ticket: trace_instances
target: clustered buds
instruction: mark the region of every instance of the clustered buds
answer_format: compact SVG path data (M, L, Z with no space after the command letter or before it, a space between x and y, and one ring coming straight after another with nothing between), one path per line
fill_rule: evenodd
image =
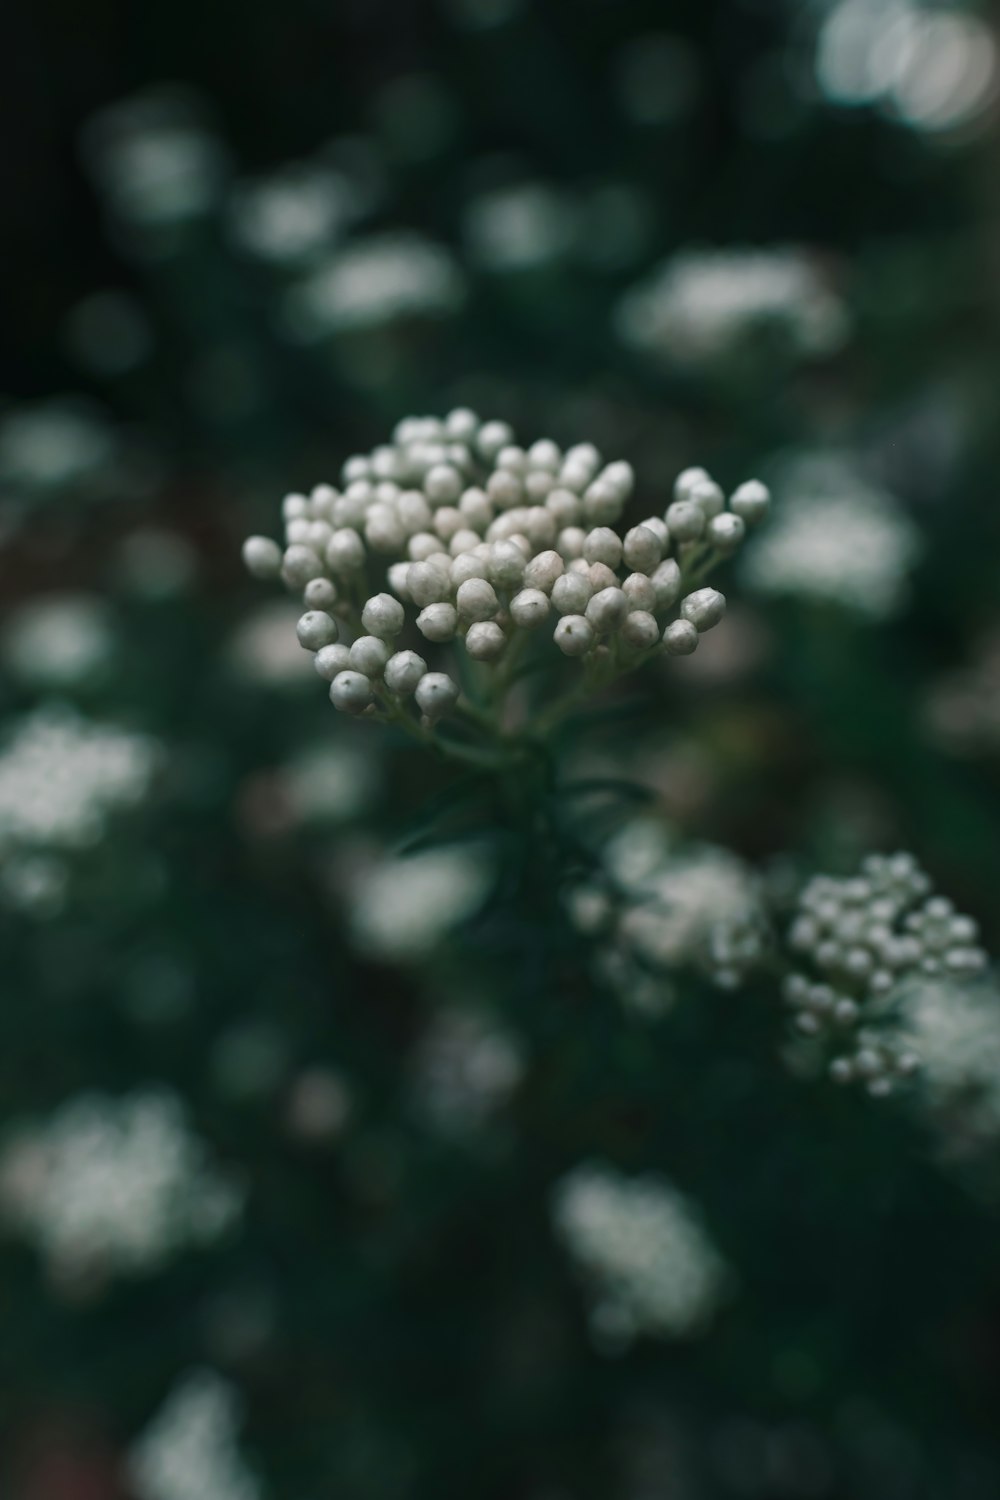
M806 1036L833 1039L836 1051L828 1068L833 1079L840 1083L862 1082L875 1097L890 1093L895 1079L913 1074L921 1060L910 1047L898 1045L888 1021L909 980L927 976L960 981L978 975L988 962L972 918L958 914L950 900L932 893L931 881L909 853L865 858L858 878L813 877L802 891L787 941L803 966L784 981L784 997L794 1010L797 1030Z
M459 408L444 418L406 418L395 427L392 442L346 460L339 489L326 484L284 499L285 547L265 537L249 537L242 550L247 568L257 578L281 577L307 608L298 626L299 641L310 651L338 709L398 716L411 696L426 725L455 710L466 671L432 670L422 652L457 643L472 662L498 664L530 634L548 632L559 653L601 668L605 681L658 652L687 655L723 616L726 598L700 582L709 569L738 548L748 527L762 518L769 504L768 490L756 480L741 484L729 498L702 468L682 472L665 514L651 516L621 535L616 528L634 488L633 471L627 462L605 463L592 443L563 449L548 439L522 449L509 426ZM412 649L398 649L409 616L416 628Z

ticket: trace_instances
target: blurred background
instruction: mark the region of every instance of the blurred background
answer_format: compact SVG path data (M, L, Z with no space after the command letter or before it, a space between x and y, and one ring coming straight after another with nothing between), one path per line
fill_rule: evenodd
M1000 1493L1000 998L992 991L948 1039L947 1063L977 1101L849 1097L784 1065L781 1003L764 980L721 994L690 964L691 935L752 878L781 893L814 868L845 873L870 849L907 847L1000 944L1000 420L1000 55L992 10L956 0L292 0L280 5L36 1L5 13L0 81L4 337L0 351L0 1492L11 1500L781 1500L991 1500ZM684 918L667 943L680 975L652 984L585 942L535 858L486 820L404 858L443 779L391 736L335 715L294 634L295 604L244 578L238 548L248 532L276 533L281 495L328 480L405 417L459 406L513 421L522 440L591 441L639 473L638 516L662 507L677 470L703 463L729 487L754 472L773 486L775 511L728 577L731 612L699 651L608 711L580 763L650 788L658 852ZM607 1182L670 1179L702 1228L681 1227L666 1291L685 1315L644 1330L575 1266L565 1184L594 1162L609 1176L592 1198L642 1280L648 1245ZM635 812L614 805L587 816L625 833ZM713 1317L690 1313L712 1286Z

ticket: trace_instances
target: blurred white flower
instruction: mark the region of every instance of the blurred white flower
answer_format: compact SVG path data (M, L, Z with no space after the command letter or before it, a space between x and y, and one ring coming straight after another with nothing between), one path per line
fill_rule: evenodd
M404 962L428 955L444 935L475 912L488 893L493 871L482 850L452 847L434 849L404 857L387 856L353 873L348 893L349 913L352 934L359 949L382 960Z
M256 683L272 687L301 686L315 682L315 673L297 641L295 628L301 609L279 600L256 607L237 628L229 639L227 653L230 664L239 676Z
M308 259L331 246L357 218L360 204L349 178L320 163L292 163L270 177L241 184L235 189L230 207L231 228L236 242L252 256L272 263L289 265Z
M772 524L746 554L742 576L749 586L764 594L784 594L836 604L876 620L892 615L904 596L907 573L920 551L919 531L890 494L869 484L845 461L820 455L806 455L787 466L775 490L784 498L775 506Z
M88 402L70 397L58 397L10 408L0 418L0 490L16 494L32 494L99 485L108 473L116 457L117 441L113 430L98 408Z
M204 1146L190 1131L181 1100L167 1089L150 1088L116 1099L95 1092L69 1099L46 1123L17 1132L7 1143L0 1159L0 1204L6 1217L34 1242L55 1276L71 1276L95 1270L132 1275L152 1269L186 1245L211 1242L231 1224L241 1209L241 1191L209 1162Z
M552 1214L556 1235L588 1281L595 1300L592 1315L596 1335L623 1344L639 1333L674 1338L698 1332L713 1314L724 1295L727 1274L725 1264L705 1232L691 1203L664 1179L651 1173L630 1179L602 1163L590 1162L579 1165L558 1183L553 1195Z
M994 1139L1000 1132L1000 995L992 983L962 986L940 980L915 980L902 991L899 1004L899 1023L903 1040L921 1058L921 1090L933 1107L948 1111L975 1133Z
M477 1009L455 1006L437 1013L421 1040L414 1059L412 1084L419 1113L442 1132L459 1136L481 1125L504 1103L521 1079L524 1065L517 1039L493 1018Z
M216 203L228 170L226 149L208 126L205 109L197 98L181 88L156 88L111 106L87 123L83 139L85 159L112 215L126 225L149 231L168 229L204 215Z
M488 272L506 273L535 269L563 258L572 251L577 227L578 207L565 191L541 182L525 182L484 192L471 200L465 209L463 231L470 258Z
M43 706L17 722L0 752L0 852L23 846L70 848L95 842L114 810L136 804L148 788L159 758L158 746L146 735L89 722L67 708Z
M832 289L814 259L797 247L779 246L763 248L734 248L680 252L623 296L616 313L618 332L625 343L664 362L690 366L709 365L726 357L740 341L762 327L780 328L796 351L807 356L821 356L839 347L847 332L847 310Z
M9 617L2 631L2 655L9 670L23 680L48 688L65 688L90 677L108 664L114 647L114 635L108 608L100 598L82 594L54 594L37 596L18 608Z
M195 1369L186 1374L130 1450L128 1466L139 1500L260 1500L263 1490L238 1449L241 1403L236 1389L210 1369Z
M318 340L328 335L385 326L406 318L444 316L458 309L465 295L464 277L450 250L414 232L389 232L356 241L333 254L328 261L289 292L286 306L290 331L304 341Z
M303 823L340 822L356 819L371 807L379 786L379 765L369 746L328 741L306 747L284 766L282 774L284 792L296 820Z

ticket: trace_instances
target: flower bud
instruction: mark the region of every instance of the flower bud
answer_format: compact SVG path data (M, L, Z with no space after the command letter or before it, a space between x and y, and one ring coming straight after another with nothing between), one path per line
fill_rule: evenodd
M364 565L366 557L365 547L359 534L351 528L344 528L334 532L326 549L326 560L330 568L338 575L348 575L360 570Z
M553 639L558 648L568 657L581 657L589 651L595 640L594 629L583 615L565 615L556 625Z
M347 670L339 673L334 679L330 688L330 698L336 708L352 714L360 714L372 701L371 683L366 675L354 670Z
M413 692L427 671L426 663L419 655L411 650L404 650L391 656L385 665L384 674L385 684L390 691L400 696L409 694Z
M322 647L336 642L339 635L338 626L331 616L322 611L312 610L302 615L297 623L296 630L299 642L306 650L317 651Z
M567 571L557 578L552 587L551 597L553 606L561 616L582 615L590 600L592 593L589 577L573 571Z
M537 554L527 564L524 570L524 582L527 587L540 590L548 595L557 580L562 574L564 569L563 559L556 550L547 550Z
M621 627L621 636L632 646L641 650L650 649L658 643L660 636L659 627L654 615L644 610L635 610L627 615Z
M493 586L488 580L476 577L468 579L459 586L456 595L456 603L460 619L467 622L481 622L493 619L499 610L499 601Z
M709 539L722 553L731 554L737 550L745 536L745 524L741 516L728 512L723 512L714 517L709 523Z
M661 537L644 524L631 528L624 540L623 555L625 564L633 573L651 574L661 560L663 548ZM663 522L664 537L666 534L666 526Z
M706 517L701 507L691 500L679 500L673 502L667 510L665 519L672 537L676 540L682 542L695 540L702 535L706 525Z
M609 586L596 593L590 601L585 612L587 620L599 634L610 634L622 624L628 613L628 601L620 587Z
M332 581L325 577L311 579L303 591L303 601L309 610L321 610L329 612L337 602L338 592Z
M710 479L708 472L702 467L690 467L681 472L674 483L674 501L689 501L692 497L692 492L695 486Z
M425 638L433 642L441 643L451 640L455 635L458 624L457 610L451 605L443 602L430 604L419 613L417 620L417 626Z
M719 591L711 588L703 588L693 592L683 599L680 608L682 617L694 625L699 632L707 631L721 621L725 612L726 604L725 596Z
M303 589L308 582L324 573L324 567L318 555L309 547L299 544L295 544L287 548L283 556L281 572L283 580L291 588L297 590Z
M540 589L526 588L515 595L510 604L510 614L514 624L522 628L532 629L543 623L548 616L550 608L549 598Z
M314 658L314 665L317 672L326 682L332 682L336 676L347 669L350 665L350 651L346 645L338 644L323 646L316 654Z
M506 644L506 636L499 625L491 620L470 624L465 637L465 644L468 654L476 660L489 661L496 660L504 651Z
M450 677L443 673L427 673L422 677L415 690L416 701L421 711L432 724L453 709L458 700L459 690Z
M358 638L350 648L350 665L352 669L363 674L372 680L380 678L390 655L390 648L382 638L372 635L366 635Z
M623 545L621 539L615 531L607 526L593 528L585 537L583 547L583 556L589 564L600 563L611 569L616 569L622 560Z
M244 565L253 577L262 580L268 580L276 577L281 570L282 562L282 552L280 546L273 539L261 536L251 536L243 543L242 554Z
M656 607L658 612L671 607L679 597L682 585L681 573L678 563L673 559L666 559L656 568L651 578L656 594Z
M757 480L748 480L738 486L730 498L729 506L732 513L741 518L747 525L754 525L764 518L769 508L771 500L770 492L764 484Z
M657 591L652 579L640 572L628 574L621 586L628 601L630 610L637 610L654 614L658 606Z
M696 649L698 642L698 631L688 620L676 620L667 626L663 635L663 640L666 650L672 655L685 655L690 654Z
M396 635L402 630L405 617L403 607L399 600L387 593L380 593L369 598L363 609L361 618L363 627L369 634L387 639Z
M723 491L717 483L709 478L705 478L692 485L687 498L701 509L706 519L710 520L721 513L725 508L725 497Z
M439 603L447 599L450 593L450 578L432 563L424 561L410 564L407 573L407 591L414 604L420 607Z

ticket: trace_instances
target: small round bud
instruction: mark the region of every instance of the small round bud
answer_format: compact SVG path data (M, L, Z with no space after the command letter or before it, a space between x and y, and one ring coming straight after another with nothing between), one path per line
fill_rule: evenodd
M394 508L383 504L377 504L368 511L365 522L365 539L372 548L381 552L394 552L402 548L406 540L406 532Z
M623 591L618 587L611 586L602 589L593 596L586 609L585 614L588 621L599 634L609 634L618 628L626 618L628 611L628 601Z
M745 524L741 517L730 512L723 512L714 517L709 524L709 539L715 547L728 555L737 550L745 536Z
M641 650L649 650L658 643L660 636L659 627L654 615L644 610L633 610L625 619L621 627L621 636L632 646Z
M623 555L626 566L633 572L651 574L661 560L663 548L661 538L645 525L639 525L628 532L624 540Z
M709 478L705 478L691 486L687 497L692 503L697 504L705 516L709 520L718 515L725 509L725 497L723 491L717 483Z
M341 671L334 679L330 688L330 698L335 707L343 711L353 714L360 714L372 701L372 690L370 681L366 675L354 670Z
M525 588L512 598L510 605L510 616L517 626L530 629L540 625L548 617L550 606L549 599L545 593L536 588Z
M706 518L700 506L689 500L678 500L671 504L666 513L666 523L673 538L681 542L693 541L700 537L705 530Z
M513 441L513 431L508 423L501 421L492 421L484 424L479 431L476 443L477 450L487 462L494 462L498 453Z
M362 624L369 634L387 639L397 635L403 627L405 617L403 607L399 600L387 593L380 593L371 597L366 603L362 612Z
M409 490L403 492L399 497L396 504L397 515L401 524L409 534L427 530L432 526L433 514L423 493L417 490Z
M646 517L640 524L642 527L653 532L660 542L662 551L661 555L665 555L669 547L670 536L668 528L663 518L658 516Z
M657 592L657 609L669 609L678 599L681 594L681 571L675 558L665 558L652 576L651 582Z
M466 650L473 659L484 661L494 661L502 654L506 644L506 637L500 626L490 620L471 624L465 636Z
M499 601L493 586L487 579L475 577L463 582L458 588L456 595L456 603L460 619L467 622L479 622L493 620L499 609Z
M840 1085L845 1085L853 1081L854 1073L851 1061L844 1057L838 1057L831 1062L829 1068L829 1074L832 1081Z
M685 620L676 620L667 626L663 634L664 646L670 655L688 655L695 651L698 643L698 633L695 627L689 622Z
M425 674L417 685L415 692L416 701L421 711L431 723L435 722L453 709L458 700L459 689L447 674L433 672Z
M525 563L524 554L514 541L502 540L492 543L489 564L489 577L496 586L507 589L519 587L524 575Z
M535 469L547 471L552 474L558 473L563 457L561 451L556 443L547 439L542 439L535 442L529 449L527 455L529 465Z
M592 595L592 589L589 581L589 577L577 572L567 571L557 578L552 587L551 597L553 606L561 616L583 614Z
M615 570L604 563L596 562L588 565L587 573L593 592L596 593L608 588L615 588L619 586L619 581Z
M296 519L308 518L310 514L310 507L308 499L304 495L297 493L292 493L284 497L282 504L282 514L285 521L290 522Z
M711 479L708 473L703 467L698 466L685 469L678 476L674 485L674 501L689 501L693 490L698 484Z
M622 540L615 531L606 526L593 528L585 537L583 547L583 555L588 564L601 563L612 569L616 569L621 562L623 550Z
M764 518L770 506L771 499L770 492L764 484L755 479L746 481L735 490L730 498L729 504L731 512L740 517L747 525L754 525Z
M328 682L332 682L337 675L348 668L350 664L350 652L347 646L340 644L332 644L323 647L317 652L314 658L314 666L318 674Z
M322 647L336 642L339 635L338 626L331 616L322 611L312 610L302 615L297 623L296 630L299 642L306 650L317 651Z
M358 532L350 528L343 528L334 532L326 549L326 560L331 569L340 576L348 575L359 570L364 566L366 555L365 546Z
M528 562L524 571L524 583L530 588L549 593L564 570L564 560L557 551L551 549L539 553Z
M540 508L549 493L555 485L555 479L550 473L539 471L531 471L524 477L524 487L526 496L535 508Z
M552 516L558 531L577 524L582 513L580 498L567 488L555 488L546 496L545 507Z
M523 499L523 489L519 478L509 470L497 469L489 477L486 487L488 497L492 504L501 510L508 510L520 504Z
M589 651L595 640L595 630L583 615L565 615L556 625L553 638L558 648L568 657L581 657Z
M637 610L654 614L658 606L657 592L651 578L638 571L627 576L621 586L628 600L630 610Z
M373 635L365 635L358 638L350 648L350 667L373 680L381 677L390 654L390 648L380 637Z
M464 551L455 557L451 565L449 574L452 588L456 590L465 582L470 579L485 579L488 571L488 561L473 551Z
M612 524L619 519L625 501L617 486L606 481L602 476L588 486L583 496L583 510L585 519L591 526Z
M450 592L450 578L429 561L410 563L407 574L407 590L413 603L419 607L439 603L446 599Z
M511 443L503 447L497 455L495 462L497 469L509 471L517 475L523 475L527 470L527 460L525 452L519 445Z
M415 562L425 561L439 551L441 546L440 540L433 532L418 532L409 538L407 545L407 553L410 559Z
M432 506L450 504L459 498L462 488L462 480L457 470L449 465L441 464L431 468L425 477L423 489Z
M435 514L433 522L434 533L444 542L449 543L455 534L465 529L460 511L455 506L443 505Z
M445 430L449 438L457 442L468 443L474 439L479 430L480 420L477 414L469 408L454 408L445 419Z
M699 632L707 631L717 624L724 616L726 605L725 597L720 591L710 588L702 588L691 593L682 600L680 611L683 618L691 622Z
M495 517L493 507L485 491L479 488L469 488L461 496L458 508L467 526L481 534Z
M433 642L441 643L451 640L455 635L458 624L457 611L451 604L441 602L430 604L420 612L417 618L417 626L425 638Z
M574 526L563 529L557 536L556 549L565 562L582 557L586 533L581 527Z
M389 658L384 669L385 684L390 691L398 695L406 695L413 692L427 671L426 663L419 655L411 650L406 650L396 653Z
M259 536L251 536L244 543L242 549L243 562L250 574L257 579L265 580L277 577L282 567L282 551L277 542L270 538Z
M403 562L398 562L390 565L387 571L388 582L397 597L405 600L410 598L408 587L408 575L410 564Z
M323 610L329 612L337 602L338 594L336 587L328 578L322 577L311 580L306 586L303 592L303 601L309 610Z
M555 518L545 507L536 505L528 511L525 521L525 532L534 552L547 548L551 548L556 538L558 529Z
M635 477L631 464L623 460L618 460L607 465L599 477L601 482L615 491L619 499L623 503L628 499L634 489Z
M281 571L282 577L289 587L298 590L302 589L314 578L322 575L324 571L323 564L313 549L301 544L294 544L287 548L283 556Z
M286 544L303 544L311 547L312 522L304 518L294 518L286 524L285 531Z

